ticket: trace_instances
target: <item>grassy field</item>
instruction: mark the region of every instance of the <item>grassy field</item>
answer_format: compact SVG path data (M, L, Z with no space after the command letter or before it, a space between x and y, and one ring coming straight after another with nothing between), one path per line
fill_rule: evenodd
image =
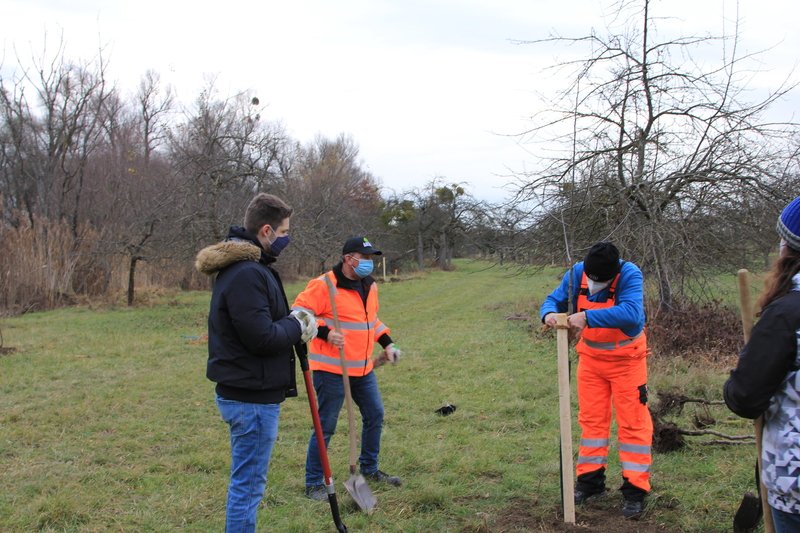
M0 321L6 345L17 350L0 358L0 531L222 531L229 462L228 434L213 402L213 384L204 378L207 349L204 340L209 293L168 294L153 306L96 310L77 308L30 314ZM340 483L348 477L346 433L337 434L329 451L346 524L352 532L425 532L555 531L560 511L559 452L555 339L524 320L507 319L536 313L541 299L558 281L560 269L522 275L480 263L458 262L455 272L432 272L420 277L381 285L381 317L406 355L400 364L377 370L387 411L380 467L405 479L401 489L373 487L380 507L370 516L355 511ZM753 449L749 446L707 446L699 437L680 452L654 455L653 492L643 524L619 524L619 531L637 531L646 525L662 531L727 532L743 491L751 489ZM279 441L273 454L265 503L259 513L259 531L292 532L333 531L328 506L303 498L304 457L311 426L305 394L283 403ZM684 395L720 399L725 369L681 359L664 360L655 355L651 361L651 399L661 390L677 390ZM719 432L745 434L751 426L719 407L711 407ZM611 488L618 488L619 468L613 448L608 472ZM447 401L458 407L448 418L433 412ZM694 411L687 406L677 423L686 426ZM304 284L288 285L290 300ZM588 520L579 508L578 522Z

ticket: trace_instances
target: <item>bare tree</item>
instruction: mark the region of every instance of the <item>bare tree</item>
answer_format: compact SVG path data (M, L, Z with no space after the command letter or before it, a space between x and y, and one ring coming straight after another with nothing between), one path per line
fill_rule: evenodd
M241 94L225 99L218 99L212 82L198 98L193 110L189 111L185 122L172 129L169 143L171 164L180 177L187 206L182 226L188 243L211 242L222 239L226 228L234 221L240 221L241 214L254 191L280 182L280 151L285 145L286 136L280 124L263 121L257 99Z
M431 262L443 269L452 268L452 259L457 253L458 246L471 241L470 235L483 215L483 207L468 192L462 184L454 183L446 184L446 179L442 177L435 177L422 188L417 188L404 192L402 196L389 199L386 203L382 217L383 222L389 229L392 235L401 242L404 250L416 250L417 269L425 269L425 250L429 249Z
M359 234L373 234L380 227L379 219L382 202L376 180L364 167L359 157L359 147L349 136L341 135L334 140L319 136L301 150L290 178L284 184L284 195L296 209L292 224L295 229L292 233L297 246L293 246L290 255L295 257L301 252L311 264L305 267L298 265L298 272L315 273L323 271L338 257L342 244L347 237Z
M783 201L776 186L797 170L786 165L795 124L769 122L765 115L769 108L795 86L787 82L756 102L747 101L740 74L753 57L738 54L738 32L724 39L691 36L659 40L656 34L651 0L638 0L619 3L618 18L638 20L638 24L621 33L595 34L578 38L555 37L531 43L539 45L550 43L590 46L588 58L558 64L562 68L572 68L572 82L526 135L547 135L562 147L564 155L551 158L538 170L520 175L516 204L538 214L541 220L557 220L565 230L551 235L550 246L580 251L598 239L614 239L630 257L636 258L657 280L661 307L670 308L677 281L692 273L694 266L720 266L722 261L741 260L743 250L753 251L753 244L735 238L738 220L726 216L758 198L777 204ZM725 44L720 64L705 67L691 59L721 43Z

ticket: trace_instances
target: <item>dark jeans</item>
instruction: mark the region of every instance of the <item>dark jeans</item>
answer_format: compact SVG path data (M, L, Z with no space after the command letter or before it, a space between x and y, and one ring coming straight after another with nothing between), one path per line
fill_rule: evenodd
M352 397L362 416L361 452L359 458L360 470L364 475L378 471L378 459L384 414L384 409L375 373L370 371L365 377L349 377ZM339 414L344 402L344 387L342 375L317 370L313 372L313 381L317 396L319 413L326 446L335 432ZM306 466L306 477L305 482L307 486L323 484L323 472L318 450L316 435L312 432L308 447Z
M770 506L771 513L773 518L775 533L795 533L800 532L800 514L794 514L778 510Z

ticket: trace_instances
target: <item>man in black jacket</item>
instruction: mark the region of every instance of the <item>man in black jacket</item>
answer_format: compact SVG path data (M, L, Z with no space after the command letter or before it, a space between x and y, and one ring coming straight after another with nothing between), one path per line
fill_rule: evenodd
M264 493L271 451L277 437L280 404L287 396L296 396L293 346L300 341L306 342L317 334L316 318L306 313L291 313L280 277L271 265L289 242L288 230L292 209L276 196L262 193L254 197L247 208L243 227L232 226L224 242L203 249L197 256L196 267L203 273L216 276L211 299L208 323L208 347L207 377L216 384L216 402L223 420L229 425L232 463L226 510L226 532L254 532L256 528L256 512Z

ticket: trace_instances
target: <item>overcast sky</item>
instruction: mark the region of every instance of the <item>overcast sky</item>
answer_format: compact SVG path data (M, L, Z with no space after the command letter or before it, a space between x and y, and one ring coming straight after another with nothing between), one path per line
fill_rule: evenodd
M173 86L181 102L189 105L212 76L223 97L249 90L266 106L266 119L281 120L293 138L306 143L318 134L330 137L349 133L359 146L363 163L387 189L398 192L423 185L438 175L450 182L467 182L469 191L479 198L498 201L507 195L503 187L510 173L531 167L532 155L514 134L523 131L540 104L539 93L552 94L560 82L544 70L566 52L512 42L539 39L554 33L578 37L613 23L613 3L607 0L234 0L224 2L161 0L0 0L1 62L6 72L19 56L41 55L45 40L54 49L63 33L67 59L87 60L103 45L110 61L108 71L124 91L133 92L144 71L152 68ZM738 6L743 53L772 48L763 58L763 73L748 82L756 88L766 88L789 75L800 57L799 6L795 0L742 0ZM737 5L733 0L653 0L651 11L662 18L659 29L692 33L732 34ZM798 112L799 95L781 108L788 113Z

